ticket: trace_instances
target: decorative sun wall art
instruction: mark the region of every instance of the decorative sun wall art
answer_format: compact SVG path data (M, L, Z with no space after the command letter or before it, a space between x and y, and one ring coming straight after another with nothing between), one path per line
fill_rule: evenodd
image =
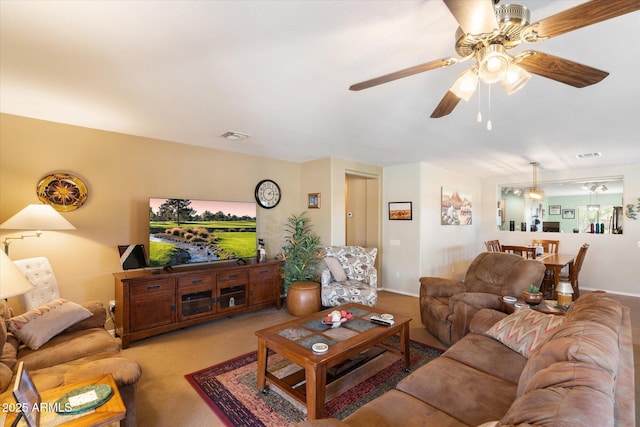
M49 204L58 211L63 212L71 211L79 208L88 200L88 193L86 185L77 177L70 174L57 172L43 177L38 184L37 189L37 194L38 198L41 202Z

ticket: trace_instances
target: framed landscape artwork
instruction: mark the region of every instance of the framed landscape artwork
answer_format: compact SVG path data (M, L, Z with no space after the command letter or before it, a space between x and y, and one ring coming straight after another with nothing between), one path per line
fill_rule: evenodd
M565 219L575 219L575 209L566 209L562 210L562 218Z
M471 194L466 193L453 188L442 187L441 200L441 225L472 225L472 199Z
M389 202L389 220L412 220L412 202Z
M561 213L561 206L559 205L549 205L549 215L560 215Z

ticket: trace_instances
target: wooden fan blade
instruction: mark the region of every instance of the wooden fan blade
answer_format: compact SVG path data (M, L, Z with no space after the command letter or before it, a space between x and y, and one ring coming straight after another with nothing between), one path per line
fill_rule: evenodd
M399 79L435 69L449 66L458 62L458 58L453 57L449 58L445 58L436 60L418 65L395 72L362 82L350 86L348 90L358 91Z
M553 37L581 28L636 11L640 10L640 0L592 0L541 20L533 25L538 25L537 32L539 38L548 38Z
M432 113L430 117L433 118L440 118L445 116L451 113L455 108L461 99L452 92L448 90L437 106Z
M459 24L459 25L466 34L477 34L492 33L495 29L499 29L492 0L476 0L472 1L466 0L443 0L445 4Z
M518 65L531 73L579 88L585 87L599 82L609 75L609 73L559 57L535 51L526 51L519 55L522 59L517 62Z

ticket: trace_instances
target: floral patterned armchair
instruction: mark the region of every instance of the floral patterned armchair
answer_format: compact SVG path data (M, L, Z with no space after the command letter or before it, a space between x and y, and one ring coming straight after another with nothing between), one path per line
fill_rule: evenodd
M366 248L359 246L332 246L325 248L325 262L326 266L321 272L321 288L322 306L333 307L352 302L363 304L374 308L377 301L377 271L374 265L377 253L377 248Z

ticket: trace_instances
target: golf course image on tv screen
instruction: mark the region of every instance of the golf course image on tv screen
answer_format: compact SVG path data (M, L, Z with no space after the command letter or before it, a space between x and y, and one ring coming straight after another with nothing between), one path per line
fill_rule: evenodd
M163 198L149 198L149 262L151 266L168 266L230 260L244 258L255 257L257 248L256 227L256 204L252 202L240 202Z

